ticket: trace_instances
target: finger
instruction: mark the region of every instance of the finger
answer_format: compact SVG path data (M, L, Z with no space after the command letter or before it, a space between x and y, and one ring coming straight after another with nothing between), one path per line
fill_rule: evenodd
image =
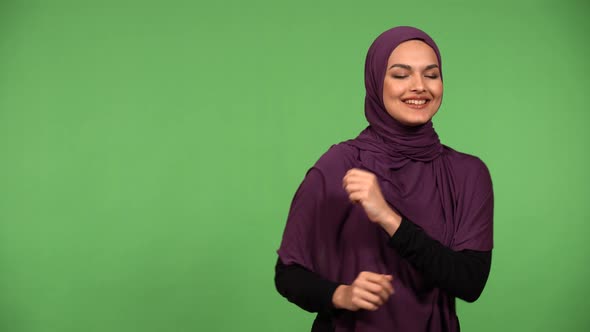
M378 309L378 306L372 303L362 299L358 298L357 299L353 299L352 303L353 303L354 307L355 305L358 309L362 309L370 311L374 311Z
M394 293L393 283L392 285L393 279L393 277L389 275L385 275L383 276L383 280L380 284L387 292L390 296L391 295Z
M377 273L366 271L362 272L362 274L363 278L369 281L378 283L382 281L387 279L386 277L387 275Z
M393 288L392 283L393 277L389 275L375 274L377 273L367 272L369 273L365 275L366 280L380 285L384 288L387 289L390 294L393 294Z
M375 292L379 292L385 290L389 295L393 294L393 288L392 284L393 276L391 275L385 275L367 271L362 271L359 275L355 282L356 283L361 283L370 289ZM369 283L370 285L365 284Z
M354 172L349 174L347 179L350 181L354 181L373 182L376 178L376 177L373 173L362 171L359 170L358 172Z
M344 180L348 181L352 176L353 178L356 173L356 172L354 168L349 170L345 173L345 174L343 178L343 180Z
M360 191L365 190L365 186L362 184L353 183L349 183L344 186L345 191L350 194L350 193Z
M381 283L380 288L381 286L381 291L379 294L380 296L386 300L393 294L393 286L392 288L391 284L388 284L382 285Z
M388 282L387 281L388 290L390 294L391 295L395 293L395 288L394 290L393 283L394 277L391 275L385 275L386 278Z
M381 293L382 297L386 299L390 297L394 292L394 291L391 279L390 279L385 276L384 276L382 280L379 282L373 284L378 285L379 290Z
M360 177L350 177L343 179L342 184L343 188L345 188L348 186L352 185L356 185L361 186L369 190L374 187L376 187L380 189L379 185L376 181L375 179L364 178Z
M363 185L367 187L372 183L369 180L360 178L356 178L350 177L352 178L348 178L344 181L343 182L343 187L347 186L348 185Z
M373 173L367 172L361 170L355 169L351 169L353 170L349 170L345 175L344 178L349 179L367 179L373 177L374 175Z
M357 191L349 194L349 200L351 200L353 202L361 202L365 200L366 199L366 195L365 193L361 191Z
M372 173L358 169L350 169L345 175L343 178L343 181L364 181L369 180L375 177L376 176Z
M391 294L388 288L383 285L378 283L374 283L367 280L361 280L358 284L359 287L379 296L383 302L387 301L387 300Z
M393 293L393 288L391 284L390 283L386 283L384 284L380 284L381 289L380 296L385 299L385 302Z
M383 305L384 301L379 295L370 292L366 290L359 287L355 287L353 290L353 299L356 298L369 302L377 306Z
M343 181L343 186L352 182L358 182L358 177L353 174L351 174L347 173L343 178L342 183Z

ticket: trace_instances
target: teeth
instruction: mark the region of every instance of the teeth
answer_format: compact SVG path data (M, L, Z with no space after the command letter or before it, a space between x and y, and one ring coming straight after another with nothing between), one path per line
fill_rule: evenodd
M406 100L405 103L418 105L422 105L426 103L426 100Z

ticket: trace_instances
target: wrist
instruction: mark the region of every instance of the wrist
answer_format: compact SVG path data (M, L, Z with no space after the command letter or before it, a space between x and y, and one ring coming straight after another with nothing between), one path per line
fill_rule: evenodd
M379 224L391 237L396 232L400 225L402 220L401 216L394 211L390 209L390 210L379 223Z
M342 284L344 285L339 285L334 292L333 296L332 297L332 301L334 308L339 309L347 309L346 300L346 294L350 286L346 285Z

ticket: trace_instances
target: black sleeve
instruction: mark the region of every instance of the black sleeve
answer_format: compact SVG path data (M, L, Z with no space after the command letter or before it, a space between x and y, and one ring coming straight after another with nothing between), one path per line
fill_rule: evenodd
M400 226L391 238L389 242L390 247L394 248L398 253L418 270L434 285L444 290L450 295L457 297L468 302L474 302L480 296L486 283L491 268L491 251L478 251L470 250L454 251L428 236L422 229L410 221L404 218Z
M325 314L330 314L336 312L332 302L333 293L340 284L327 280L297 264L284 265L279 258L275 267L275 285L279 293L290 301L308 312L317 312Z

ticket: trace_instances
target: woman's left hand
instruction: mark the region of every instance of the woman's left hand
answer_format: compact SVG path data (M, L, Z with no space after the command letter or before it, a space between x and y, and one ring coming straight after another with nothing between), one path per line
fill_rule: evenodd
M391 236L401 222L401 217L388 205L383 196L376 177L373 173L359 169L353 168L347 172L343 179L343 186L349 196L349 199L354 203L361 204L368 218L373 222L380 224Z

